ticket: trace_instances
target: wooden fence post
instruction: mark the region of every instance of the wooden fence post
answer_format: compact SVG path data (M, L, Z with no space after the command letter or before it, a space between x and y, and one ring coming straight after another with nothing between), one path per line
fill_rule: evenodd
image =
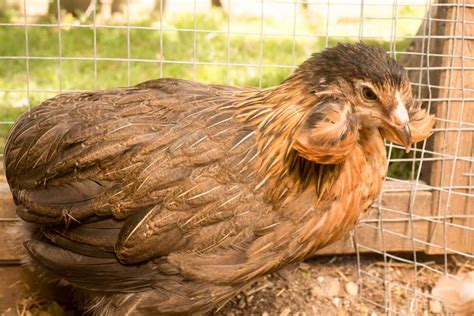
M410 46L408 53L401 58L406 67L417 68L409 71L411 81L421 85L413 87L415 92L418 90L419 96L437 117L436 132L427 147L428 153L424 158L432 158L432 163L424 163L425 178L434 189L432 204L432 220L429 226L429 234L427 240L430 244L425 248L428 254L461 252L474 253L474 165L473 159L474 131L474 4L466 0L439 0L431 8L414 41ZM423 70L420 76L420 66Z

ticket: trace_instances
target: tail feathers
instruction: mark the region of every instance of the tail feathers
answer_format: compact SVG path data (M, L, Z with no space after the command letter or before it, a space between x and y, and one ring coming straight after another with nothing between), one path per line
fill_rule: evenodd
M49 230L44 232L45 237L51 242L65 250L69 250L74 252L74 253L86 256L100 258L106 258L115 259L115 253L112 251L105 251L96 247L70 239L69 236L62 235L61 233L53 230Z
M196 312L206 312L217 305L222 306L241 289L239 285L213 284L206 281L190 280L178 274L164 274L166 263L150 263L139 265L122 265L114 258L93 257L80 254L61 248L47 240L30 240L25 243L25 247L33 260L35 268L40 267L44 276L50 278L54 275L54 280L77 287L81 291L77 292L79 298L84 301L87 310L94 315L156 315L187 314L191 311Z
M151 288L154 282L154 275L156 272L152 263L138 265L128 266L120 264L116 258L109 257L105 258L88 256L77 253L61 248L46 241L31 240L24 243L25 247L35 263L38 264L48 272L58 276L61 281L89 291L116 292L121 292L123 293L144 291Z
M88 222L82 223L67 229L58 227L54 228L44 227L42 229L44 236L54 244L73 252L87 256L107 258L115 258L115 246L120 232L124 224L124 221L119 221L112 218L100 219L92 219Z
M24 220L40 224L58 224L62 222L76 222L94 216L98 211L109 213L108 205L106 196L118 190L119 186L112 182L104 181L81 180L60 185L43 187L39 189L12 189L15 201L18 206L17 213Z
M59 228L41 228L32 224L24 223L17 239L26 240L21 248L25 250L26 263L40 276L47 281L76 287L75 296L92 315L154 315L187 314L191 311L196 312L206 312L217 305L221 306L241 289L242 284L217 284L183 276L177 267L164 258L156 259L145 264L125 265L119 263L106 242L96 245L92 242L86 240L87 235L95 230L110 234L110 241L123 224L110 218L99 221L84 223L63 233ZM24 225L32 229L27 230Z

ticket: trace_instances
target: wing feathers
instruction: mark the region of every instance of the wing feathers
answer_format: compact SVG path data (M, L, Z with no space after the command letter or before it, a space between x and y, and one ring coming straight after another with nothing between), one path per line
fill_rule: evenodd
M271 207L265 203L255 203L255 196L262 194L252 186L252 173L258 163L257 133L234 119L232 111L222 112L216 108L224 104L232 110L232 96L243 90L172 80L161 80L142 84L134 88L111 90L93 93L63 95L47 101L21 118L6 146L7 177L18 203L18 214L27 221L48 225L42 228L42 238L28 242L26 246L34 260L46 269L76 286L95 291L140 291L167 285L166 291L182 291L183 283L173 285L170 275L177 278L174 282L182 282L183 275L198 277L201 264L215 278L219 273L215 269L220 266L231 271L236 258L245 261L243 254L250 240L256 237L251 233L258 217L268 215ZM217 285L206 290L188 288L190 296L218 293L220 299L235 292L239 287ZM190 249L207 254L216 261L202 260L180 262L171 260L176 253L187 253ZM259 263L243 263L233 275L242 274ZM149 260L168 265L163 271L142 262ZM172 307L178 296L162 299L164 310L167 303ZM223 256L212 255L224 249ZM201 282L195 278L189 284Z

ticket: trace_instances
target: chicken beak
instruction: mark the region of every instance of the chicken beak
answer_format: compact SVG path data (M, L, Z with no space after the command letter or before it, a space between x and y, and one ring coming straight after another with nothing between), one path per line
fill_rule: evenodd
M395 124L398 136L402 142L405 147L407 153L409 153L411 146L412 140L410 128L409 123L409 116L407 110L405 106L401 100L397 100L399 101L397 105L392 113L392 119L394 124Z
M408 122L403 126L401 133L404 134L404 143L406 151L406 153L409 153L411 148L411 133L410 128Z

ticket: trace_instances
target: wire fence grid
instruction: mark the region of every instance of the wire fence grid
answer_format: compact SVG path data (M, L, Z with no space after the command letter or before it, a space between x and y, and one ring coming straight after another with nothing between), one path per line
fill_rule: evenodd
M289 74L303 60L308 57L313 43L315 52L338 42L363 40L382 44L391 55L402 62L416 59L416 63L407 65L414 92L429 110L437 115L435 130L436 140L453 149L445 150L429 141L416 145L410 155L402 155L403 147L389 143L387 147L391 165L403 165L405 177L395 173L386 180L400 185L385 188L375 206L375 217L361 221L357 229L375 230L380 242L373 246L354 239L354 246L358 261L359 284L361 288L360 298L391 314L416 314L431 296L423 286L423 270L439 275L452 274L450 253L469 261L474 260L473 249L453 244L449 234L456 233L464 246L474 242L474 213L472 200L474 196L474 151L472 147L474 136L474 86L470 77L474 77L474 57L464 49L456 49L460 43L471 43L474 39L473 29L474 20L464 15L474 9L474 4L469 1L389 0L264 1L222 0L219 8L211 8L211 1L195 0L166 1L156 0L153 14L142 11L143 16L152 15L141 20L134 15L137 0L124 0L115 18L106 18L102 12L111 1L91 1L83 15L65 14L62 1L55 1L52 9L55 13L51 19L31 18L34 1L21 0L15 18L0 20L0 34L14 42L0 42L0 104L0 112L7 112L15 108L11 115L0 115L0 127L5 135L19 113L58 93L132 85L148 79L175 76L215 83L236 84L249 84L262 87L275 83ZM391 280L391 266L404 263L412 269L413 278L408 284ZM408 209L394 208L383 203L384 196L391 193L405 193L409 196ZM368 253L379 254L385 264L384 273L376 273L360 259ZM88 52L75 53L69 37L76 32L81 36L87 35ZM430 33L436 23L453 23L462 27L461 31ZM389 240L410 244L408 255L390 252ZM426 248L443 257L439 265L427 260L419 251ZM366 297L364 289L379 285L383 291L381 298ZM408 303L402 306L393 304L392 297L396 291L403 292ZM430 200L428 213L415 207L427 193ZM433 43L442 41L452 43L452 50L436 50ZM103 45L102 39L110 34L120 34L118 42ZM209 14L221 9L217 24L208 23ZM426 228L432 238L421 238L417 233L418 226ZM218 40L219 53L204 50ZM393 229L392 223L405 222L405 231ZM441 17L438 10L454 10L454 15ZM171 23L173 16L182 16L187 23ZM70 72L83 69L81 82ZM9 76L11 67L19 70L13 81ZM154 55L143 52L145 46L153 46ZM410 45L418 40L421 50L412 50ZM9 45L20 46L14 53L5 48ZM148 43L137 42L136 37L142 40L148 37L154 39ZM437 232L442 231L441 238L434 238L432 228ZM22 38L5 35L14 31ZM433 59L443 60L438 64L430 64ZM441 173L437 182L432 172ZM242 54L242 48L250 50L251 54ZM453 80L457 73L461 73L461 80ZM45 84L41 83L43 78L51 79ZM434 80L441 75L447 80ZM49 37L39 37L37 31ZM41 46L35 41L45 41ZM48 66L42 71L40 65ZM250 18L243 13L249 11Z

